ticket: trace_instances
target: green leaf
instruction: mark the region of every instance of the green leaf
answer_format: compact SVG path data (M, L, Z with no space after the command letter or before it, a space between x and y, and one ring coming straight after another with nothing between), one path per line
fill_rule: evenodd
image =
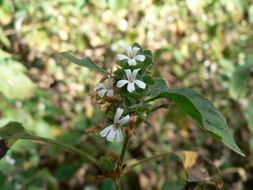
M22 134L26 134L24 127L18 122L9 122L8 124L3 127L0 128L0 138L5 139L12 137L16 135Z
M23 99L28 98L32 96L35 88L35 84L24 74L25 68L21 64L12 60L7 62L7 61L0 60L0 92L2 92L7 98L12 99Z
M0 159L4 157L9 149L18 139L19 138L14 138L10 139L8 138L13 137L18 134L25 134L25 131L23 127L20 123L15 122L11 122L9 123L3 127L0 128Z
M236 98L240 98L238 97L244 98L246 97L249 91L249 90L247 87L247 79L249 78L252 67L253 69L253 64L246 64L237 67L232 75L231 79L229 83L229 92L231 96L231 97Z
M213 105L212 102L205 98L200 94L194 90L187 88L167 88L165 81L162 79L155 79L156 83L152 88L150 94L152 98L147 101L151 101L159 98L166 98L171 100L175 102L185 111L199 123L204 130L211 133L214 137L218 137L217 139L223 142L224 144L237 153L243 156L245 156L237 145L228 127L225 119Z
M70 61L74 63L87 68L93 70L98 71L102 73L106 73L107 72L103 69L99 67L88 57L83 59L79 59L73 56L66 52L60 52L59 54Z
M143 78L143 82L145 82L147 84L154 85L155 83L155 82L151 76L149 75L145 75Z

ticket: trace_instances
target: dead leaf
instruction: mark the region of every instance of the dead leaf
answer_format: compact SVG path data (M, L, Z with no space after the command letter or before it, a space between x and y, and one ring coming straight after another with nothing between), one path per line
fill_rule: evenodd
M185 187L185 189L193 189L196 185L201 184L207 184L214 185L219 188L223 187L223 182L221 178L219 177L213 176L209 174L208 168L210 168L215 169L219 174L219 169L209 160L205 158L204 158L196 152L190 151L181 151L176 154L180 156L180 158L185 169L187 174L187 182L188 182Z

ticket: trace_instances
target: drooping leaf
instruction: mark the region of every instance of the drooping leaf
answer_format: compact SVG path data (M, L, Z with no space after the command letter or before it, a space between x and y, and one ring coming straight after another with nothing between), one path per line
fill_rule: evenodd
M2 92L7 98L12 99L23 99L28 98L32 96L35 88L35 84L25 75L24 70L25 70L23 66L19 63L14 61L8 62L9 63L0 60L0 92Z
M247 94L249 89L247 87L247 78L248 80L252 67L253 69L253 64L247 64L239 66L235 69L235 70L231 77L231 79L229 83L229 92L231 96L231 97L235 98L239 98L239 97L243 98L246 97Z
M199 93L193 89L185 88L167 88L165 81L162 79L156 79L155 85L151 88L150 96L152 97L149 101L154 100L158 98L166 98L175 102L185 111L200 124L203 129L208 132L212 134L212 136L221 141L231 149L237 153L243 156L245 156L237 145L230 130L229 129L225 119L213 105L212 102L205 98Z
M66 52L60 52L59 54L70 61L81 66L85 67L89 69L98 71L102 73L106 73L107 72L103 69L97 66L89 57L82 59L77 58Z

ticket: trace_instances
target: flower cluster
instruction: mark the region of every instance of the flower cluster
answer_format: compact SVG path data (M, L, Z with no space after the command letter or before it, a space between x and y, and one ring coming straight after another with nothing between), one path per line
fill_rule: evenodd
M143 81L138 79L138 74L142 70L137 66L145 60L145 55L142 55L139 47L134 46L132 47L127 47L126 52L127 50L127 55L119 54L117 56L117 61L122 61L127 64L121 69L123 73L120 78L112 75L112 74L108 75L104 81L97 84L96 91L97 95L101 98L114 98L120 88L126 87L127 93L132 93L136 91L136 87L139 87L141 89L145 89L147 85ZM124 141L123 140L123 136L121 127L129 122L130 117L131 116L127 115L122 118L121 117L124 111L125 110L121 108L117 108L114 118L113 124L112 124L105 128L99 133L102 137L106 137L107 141L114 141L115 139L120 142Z

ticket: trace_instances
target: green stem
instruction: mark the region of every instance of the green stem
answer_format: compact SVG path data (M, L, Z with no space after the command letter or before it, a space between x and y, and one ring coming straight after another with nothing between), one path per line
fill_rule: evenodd
M147 103L155 100L156 98L157 100L157 97L154 97L150 98L146 100L145 99L145 103Z
M119 179L115 179L114 181L116 190L121 190L121 188Z
M127 167L124 171L124 173L126 173L130 170L139 165L144 164L151 161L164 157L170 154L172 154L172 152L166 152L161 154L155 155L154 156L138 161L138 162L131 165Z
M124 159L125 153L126 152L129 140L129 138L125 137L123 145L120 156L120 165L121 167Z
M70 145L50 139L42 137L35 136L31 135L16 135L11 137L12 138L19 139L30 140L34 140L43 142L56 145L68 150L69 150L78 154L82 157L95 165L100 168L101 168L101 165L99 161L95 158L91 156L87 153L76 148Z

